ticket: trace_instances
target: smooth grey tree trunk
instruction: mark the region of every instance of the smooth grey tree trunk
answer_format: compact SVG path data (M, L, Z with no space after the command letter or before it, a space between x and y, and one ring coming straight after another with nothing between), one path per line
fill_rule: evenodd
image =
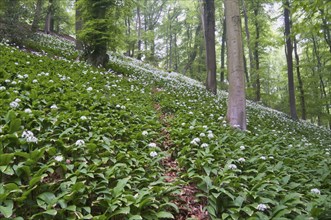
M241 22L239 4L239 0L225 0L226 31L227 41L227 60L229 79L229 92L227 112L227 120L230 126L241 129L242 130L246 130L246 109L245 86L244 65L243 56L242 37Z

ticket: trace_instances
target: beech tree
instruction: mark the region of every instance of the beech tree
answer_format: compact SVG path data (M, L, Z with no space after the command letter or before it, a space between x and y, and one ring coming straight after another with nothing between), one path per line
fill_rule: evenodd
M242 130L246 130L246 109L245 86L244 69L243 50L242 43L241 26L241 22L239 6L239 0L224 0L225 6L226 28L227 60L229 80L229 92L227 112L227 120L232 127L238 128Z
M286 52L287 64L288 84L289 96L290 110L290 114L292 119L297 120L298 118L296 110L295 93L294 81L293 70L293 45L291 37L291 29L290 8L290 4L289 0L285 0L284 5L284 10L285 28L285 32L286 48L285 46Z
M206 50L206 61L207 75L206 86L207 90L208 90L214 94L218 93L217 92L216 75L216 63L215 40L215 9L214 0L210 0L206 1L201 1L202 11L202 20Z

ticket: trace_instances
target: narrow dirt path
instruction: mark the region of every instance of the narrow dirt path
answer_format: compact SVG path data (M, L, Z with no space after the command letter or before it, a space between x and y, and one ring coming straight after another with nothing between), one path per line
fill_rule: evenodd
M201 220L205 220L209 219L207 211L204 211L204 208L207 204L207 200L202 200L195 197L196 194L200 192L195 184L189 184L187 185L180 185L181 189L180 195L172 202L176 204L179 209L179 213L174 215L176 220L184 220L189 218L194 219ZM176 147L173 142L169 131L170 125L169 121L176 116L174 114L166 113L162 112L162 108L159 103L155 102L154 104L154 108L159 115L159 120L164 127L161 132L162 137L164 137L163 141L161 145L162 150L171 152L176 151ZM178 163L175 158L170 156L163 159L161 162L165 169L164 177L166 177L166 181L171 182L175 182L180 178L179 174L185 171L179 167ZM159 88L154 88L151 93L155 94L163 90Z

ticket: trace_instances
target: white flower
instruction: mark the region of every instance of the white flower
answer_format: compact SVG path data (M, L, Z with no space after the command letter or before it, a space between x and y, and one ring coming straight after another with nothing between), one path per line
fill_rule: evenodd
M208 136L209 139L213 139L214 137L213 133L209 133Z
M320 190L316 188L313 188L313 190L312 188L310 192L316 194L321 194Z
M117 108L121 108L121 105L117 104L116 107Z
M39 80L35 79L31 82L34 83L38 83L38 81Z
M125 105L121 106L121 109L125 110L127 108L124 106Z
M206 125L203 126L204 129L208 129L208 126Z
M16 98L15 101L16 102L18 103L22 101L18 98Z
M194 129L194 126L190 126L189 129L192 130Z
M92 91L94 89L92 87L88 87L87 90L88 91Z
M245 158L240 158L239 157L238 162L245 162Z
M158 155L157 152L153 151L150 153L151 158L152 157L156 157Z
M81 116L80 119L83 120L87 120L87 117L85 116Z
M11 81L8 79L5 80L6 83L10 83Z
M18 83L16 81L12 81L11 83L12 85L16 85Z
M28 108L23 111L26 113L32 113L32 110L29 108Z
M245 150L245 146L241 145L243 146L240 146L241 151L242 150Z
M200 146L203 148L205 148L209 146L207 143L204 143Z
M23 76L24 78L28 78L28 74L24 74Z
M187 123L182 123L181 126L185 126L186 124Z
M196 142L196 143L200 143L200 138L195 138L192 140Z
M75 145L79 147L80 146L86 145L85 144L84 140L80 140L82 139L78 140L75 142Z
M265 156L261 156L260 159L265 160L266 160L266 157Z
M148 147L155 148L156 147L156 143L150 143L149 142Z
M64 157L61 155L57 156L54 158L54 159L59 162L63 161Z
M36 143L38 142L38 139L37 138L33 136L30 136L26 138L26 140L27 142Z
M234 164L229 164L228 167L229 169L233 170L237 169L237 166Z
M18 108L19 107L19 103L15 101L14 101L10 103L10 107L13 108Z
M199 137L200 136L201 137L205 137L206 136L205 133L200 133Z
M28 130L24 131L23 130L22 137L22 138L33 137L34 136L33 132L32 132Z
M19 74L18 73L17 78L22 79L23 77L23 76Z
M267 208L268 207L264 204L258 204L257 208L256 209L260 211L265 211Z
M187 114L192 115L193 115L193 112L191 111Z
M142 134L144 136L148 135L148 132L147 131L143 131Z
M49 80L49 83L54 83L54 81L53 80Z
M208 134L212 134L213 132L210 130L207 131Z
M2 91L6 90L6 87L2 86L0 86L0 91Z
M273 156L269 156L269 159L274 159L274 157Z
M54 104L49 108L54 109L58 109L57 105L55 104Z

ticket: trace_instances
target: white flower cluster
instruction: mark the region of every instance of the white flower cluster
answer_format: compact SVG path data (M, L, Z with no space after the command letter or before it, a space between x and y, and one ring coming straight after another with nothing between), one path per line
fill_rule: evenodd
M148 134L148 132L147 131L143 131L142 134L143 136L147 136Z
M78 140L75 142L75 143L76 146L81 147L79 146L84 146L85 144L84 140L80 140L82 139Z
M228 167L229 169L233 170L237 169L237 166L234 164L229 164Z
M151 157L155 157L159 154L155 151L151 151L150 154ZM149 142L148 147L152 148L156 148L156 143L152 143L154 142L150 143Z
M19 103L15 101L14 101L10 103L10 107L13 108L18 108L19 107Z
M53 104L50 108L55 110L58 109L57 105L55 104Z
M26 141L30 143L37 143L38 141L38 140L34 135L32 131L26 130L27 131L23 131L22 136L23 139L24 137Z
M321 193L319 189L315 188L313 188L312 190L311 188L311 193L320 195Z
M195 138L190 142L192 145L199 146L200 141L201 142L200 138Z
M267 210L268 207L264 204L258 204L257 209L258 210L263 212L263 211Z
M57 162L59 162L63 161L64 157L61 155L59 155L54 158Z

